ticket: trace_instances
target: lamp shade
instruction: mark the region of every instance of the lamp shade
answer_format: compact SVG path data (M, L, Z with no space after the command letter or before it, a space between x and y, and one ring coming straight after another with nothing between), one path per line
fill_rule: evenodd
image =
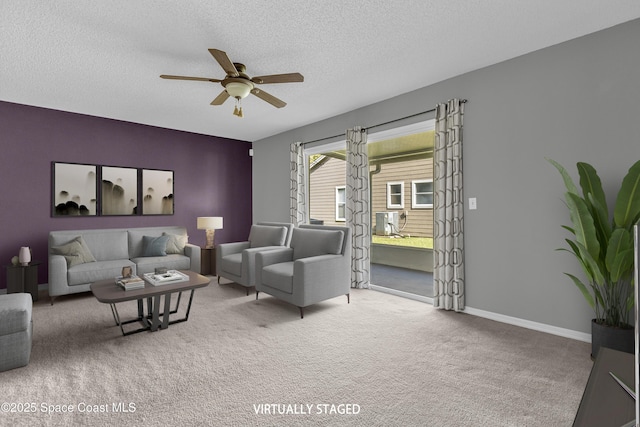
M197 229L203 229L205 230L210 229L223 229L223 217L197 217Z

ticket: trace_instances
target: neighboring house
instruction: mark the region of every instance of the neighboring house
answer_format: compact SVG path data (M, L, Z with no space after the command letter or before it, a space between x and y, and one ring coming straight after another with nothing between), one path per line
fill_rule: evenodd
M373 234L376 227L376 212L398 212L399 234L420 237L433 237L433 159L430 157L414 160L387 162L371 165L371 205ZM322 220L326 225L345 223L345 170L345 160L324 156L311 163L309 192L310 196L310 217L315 220Z

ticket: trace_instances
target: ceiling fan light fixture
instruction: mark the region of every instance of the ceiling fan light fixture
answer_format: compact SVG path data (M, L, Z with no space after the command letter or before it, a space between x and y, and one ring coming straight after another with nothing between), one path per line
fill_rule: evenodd
M240 82L230 82L224 87L229 95L237 99L241 99L247 97L250 92L252 88L250 85Z

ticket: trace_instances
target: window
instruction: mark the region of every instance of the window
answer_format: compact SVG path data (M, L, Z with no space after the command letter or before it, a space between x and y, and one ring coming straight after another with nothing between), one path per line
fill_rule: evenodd
M345 212L346 206L346 186L337 186L335 189L335 217L336 221L346 221L346 216Z
M387 182L387 209L400 209L404 208L404 182Z
M412 209L427 208L433 208L433 180L412 180Z

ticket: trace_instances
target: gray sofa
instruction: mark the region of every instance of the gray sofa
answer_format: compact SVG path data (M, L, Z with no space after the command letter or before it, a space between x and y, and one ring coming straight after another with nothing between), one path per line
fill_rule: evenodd
M53 231L49 233L48 246L48 282L51 305L57 296L89 291L91 283L120 276L123 267L130 266L137 275L153 272L156 267L165 267L169 269L184 269L200 273L200 247L189 243L186 228L177 226L160 227Z
M351 231L349 227L310 225L302 225L293 229L290 248L278 249L257 253L255 272L256 300L260 292L264 292L299 307L301 318L304 318L304 307L345 294L349 303L351 280Z

